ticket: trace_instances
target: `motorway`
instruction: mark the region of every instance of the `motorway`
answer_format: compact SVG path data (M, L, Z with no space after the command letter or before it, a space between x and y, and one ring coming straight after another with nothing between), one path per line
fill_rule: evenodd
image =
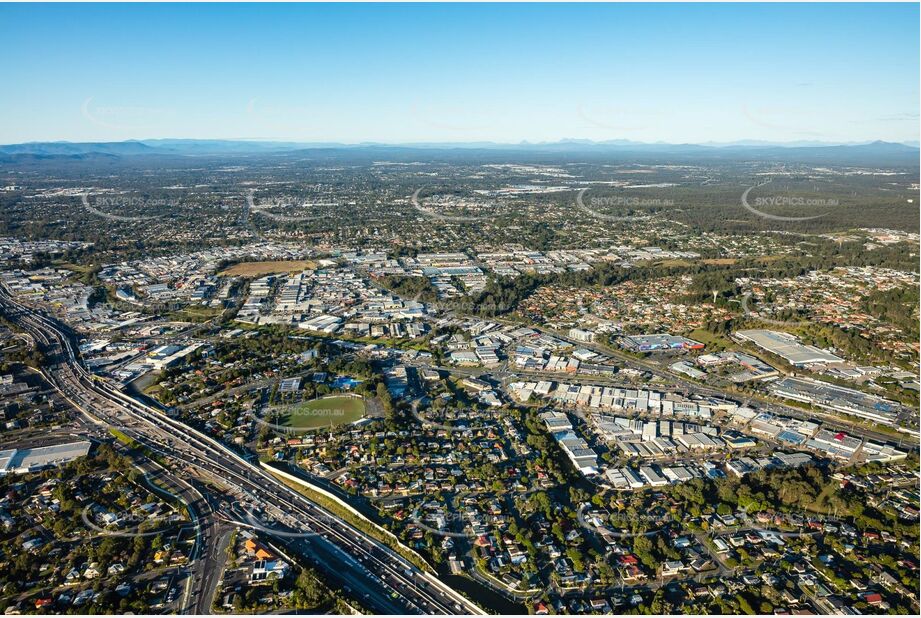
M422 571L392 549L329 512L218 441L128 396L113 384L90 374L83 366L68 328L38 310L16 301L4 287L0 285L0 308L6 317L33 337L47 358L41 373L70 403L101 426L117 428L129 437L175 461L186 465L187 469L227 489L244 506L302 532L304 536L294 537L278 528L278 539L297 553L309 552L330 577L359 595L359 603L378 614L484 614L483 610L428 572ZM185 608L204 609L204 599L191 600Z

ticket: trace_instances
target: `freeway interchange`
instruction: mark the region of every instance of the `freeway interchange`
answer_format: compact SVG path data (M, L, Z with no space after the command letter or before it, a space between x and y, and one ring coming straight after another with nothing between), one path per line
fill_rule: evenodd
M286 547L289 551L309 558L369 610L379 614L484 614L483 610L426 571L417 568L399 553L292 489L265 470L214 439L125 394L119 388L92 375L82 364L69 330L58 321L15 299L0 285L0 308L7 318L32 337L46 358L40 370L47 381L101 432L114 427L133 440L181 465L186 472L225 489L234 500L230 510L219 513L224 519L238 525L253 525L252 512L263 513L265 518L285 524L254 525ZM215 582L203 586L201 580L213 578L212 552L197 546L188 570L192 579L181 609L187 613L202 613L209 610ZM200 496L191 498L199 507L200 543L218 542L212 524L214 509L199 489L182 480L189 492Z

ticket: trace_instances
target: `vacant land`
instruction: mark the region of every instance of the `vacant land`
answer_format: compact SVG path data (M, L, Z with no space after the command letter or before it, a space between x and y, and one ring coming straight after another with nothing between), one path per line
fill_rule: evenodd
M187 323L201 323L212 319L221 315L224 309L218 308L194 306L196 307L187 307L171 313L166 316L169 320Z
M360 419L365 415L366 407L364 401L361 397L345 396L332 396L313 400L294 406L282 413L277 421L279 425L295 430L306 430L347 424L352 423Z
M704 343L708 352L713 352L722 351L734 346L734 342L726 336L714 333L705 329L700 328L694 330L686 335L692 339Z
M288 261L272 261L242 262L234 265L226 269L219 274L223 276L260 277L265 275L292 272L297 272L315 268L315 263L308 260L292 260Z
M694 265L694 262L682 259L669 259L655 262L655 266L666 267L689 267ZM732 265L738 261L733 258L712 258L700 260L701 263L712 265Z
M713 258L711 259L706 259L702 260L703 263L713 265L731 265L735 264L737 260L733 258Z

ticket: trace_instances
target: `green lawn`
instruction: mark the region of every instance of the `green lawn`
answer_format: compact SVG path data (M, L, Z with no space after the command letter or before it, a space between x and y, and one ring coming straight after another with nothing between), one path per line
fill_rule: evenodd
M728 336L716 334L704 329L694 329L687 337L705 344L707 354L724 350L735 344Z
M364 401L361 397L341 396L332 396L302 403L280 411L276 424L295 430L308 430L352 423L360 419L364 416L366 409Z

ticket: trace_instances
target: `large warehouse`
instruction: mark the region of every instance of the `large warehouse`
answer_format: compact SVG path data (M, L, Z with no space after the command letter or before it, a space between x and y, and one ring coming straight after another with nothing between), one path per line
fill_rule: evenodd
M0 476L15 473L25 473L40 470L44 468L63 465L88 454L91 445L90 441L78 441L71 443L24 449L10 449L0 451Z
M744 341L749 341L761 348L782 358L792 365L798 367L814 364L824 364L842 362L842 359L830 353L813 346L801 344L795 336L782 332L756 329L754 330L742 330L735 333L736 337Z

